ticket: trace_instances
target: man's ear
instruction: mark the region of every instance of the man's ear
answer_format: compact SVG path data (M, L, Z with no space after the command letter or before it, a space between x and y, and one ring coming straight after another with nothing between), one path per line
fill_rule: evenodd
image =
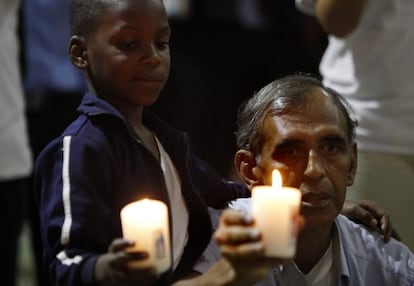
M87 53L86 44L84 38L76 35L73 35L70 39L69 44L68 51L71 61L73 65L80 69L86 69L86 68L88 64Z
M352 155L351 162L347 177L347 186L349 186L353 185L355 178L357 167L358 160L357 143L353 143L352 150Z
M252 189L252 187L260 183L260 177L257 176L257 170L258 168L256 164L256 159L254 155L250 151L244 150L240 150L236 152L234 160L235 167L238 173L239 178L244 182L249 189Z

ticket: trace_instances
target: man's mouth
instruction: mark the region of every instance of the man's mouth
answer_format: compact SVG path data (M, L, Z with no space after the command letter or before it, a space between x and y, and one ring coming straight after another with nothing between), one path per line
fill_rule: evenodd
M327 207L330 203L332 200L331 195L327 193L307 193L302 196L302 205L306 207L321 208Z

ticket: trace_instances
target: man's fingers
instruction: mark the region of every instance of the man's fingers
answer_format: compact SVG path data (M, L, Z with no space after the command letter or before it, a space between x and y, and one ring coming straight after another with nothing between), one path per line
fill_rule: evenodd
M260 232L257 228L253 227L233 226L229 226L225 227L221 227L215 232L214 237L219 244L222 242L228 244L239 244L245 242L253 241L257 241L260 237Z
M222 255L231 259L241 259L241 260L245 259L250 260L253 258L258 258L262 256L264 251L263 244L259 242L253 242L251 243L246 243L239 245L221 245L220 248Z
M250 214L236 210L232 209L226 209L222 212L220 221L226 225L250 225L254 222L253 218Z

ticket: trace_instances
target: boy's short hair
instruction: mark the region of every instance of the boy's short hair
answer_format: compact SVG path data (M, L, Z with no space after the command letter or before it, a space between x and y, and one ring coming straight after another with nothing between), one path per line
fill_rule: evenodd
M121 0L71 0L71 34L81 36L86 38L92 34L95 30L98 23L104 14L117 3Z
M92 34L95 30L98 23L104 14L116 4L121 2L123 0L71 0L71 34L81 36L86 38ZM159 1L163 4L163 0Z
M315 88L321 88L343 114L347 124L347 132L348 138L352 143L355 138L355 129L358 124L351 107L344 97L337 92L323 85L320 79L313 75L307 74L295 74L281 78L270 83L260 90L240 108L237 121L236 139L238 148L251 151L255 156L259 155L263 144L265 140L261 131L264 120L269 116L276 116L299 111L308 103L308 97Z

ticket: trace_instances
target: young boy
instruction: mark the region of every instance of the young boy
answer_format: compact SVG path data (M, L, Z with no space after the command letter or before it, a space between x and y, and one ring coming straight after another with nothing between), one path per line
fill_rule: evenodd
M144 111L145 107L155 102L168 77L170 66L170 54L169 50L170 30L166 14L161 0L120 1L104 0L73 0L72 5L72 35L69 46L70 57L74 65L84 71L88 81L90 92L85 95L78 109L81 115L65 131L62 136L51 142L39 157L36 169L36 186L40 199L40 216L45 259L53 284L66 285L90 285L95 282L133 280L141 281L146 275L152 277L152 269L136 271L127 267L127 261L146 258L126 254L124 250L133 242L117 239L122 236L119 214L122 207L131 202L143 198L149 198L164 201L169 207L172 227L173 269L158 278L159 284L169 284L187 274L209 242L212 231L206 204L216 208L226 206L227 201L249 195L248 191L242 186L225 181L191 153L187 136L170 128L151 114Z
M64 132L60 137L50 143L40 155L36 165L36 190L39 196L41 229L44 248L44 259L53 285L92 285L99 284L170 285L189 274L211 238L212 229L206 205L216 208L224 208L229 200L250 196L247 188L224 180L191 153L187 136L171 128L144 109L155 102L168 77L170 66L169 42L170 30L166 14L161 0L72 0L72 35L69 46L69 54L74 65L84 71L89 85L89 90L78 109L80 116ZM146 258L146 253L128 254L125 250L135 242L123 240L119 214L122 207L131 202L143 198L162 200L168 205L171 229L172 251L172 268L158 277L152 268L138 269L130 268L127 262ZM217 267L212 270L223 270Z

